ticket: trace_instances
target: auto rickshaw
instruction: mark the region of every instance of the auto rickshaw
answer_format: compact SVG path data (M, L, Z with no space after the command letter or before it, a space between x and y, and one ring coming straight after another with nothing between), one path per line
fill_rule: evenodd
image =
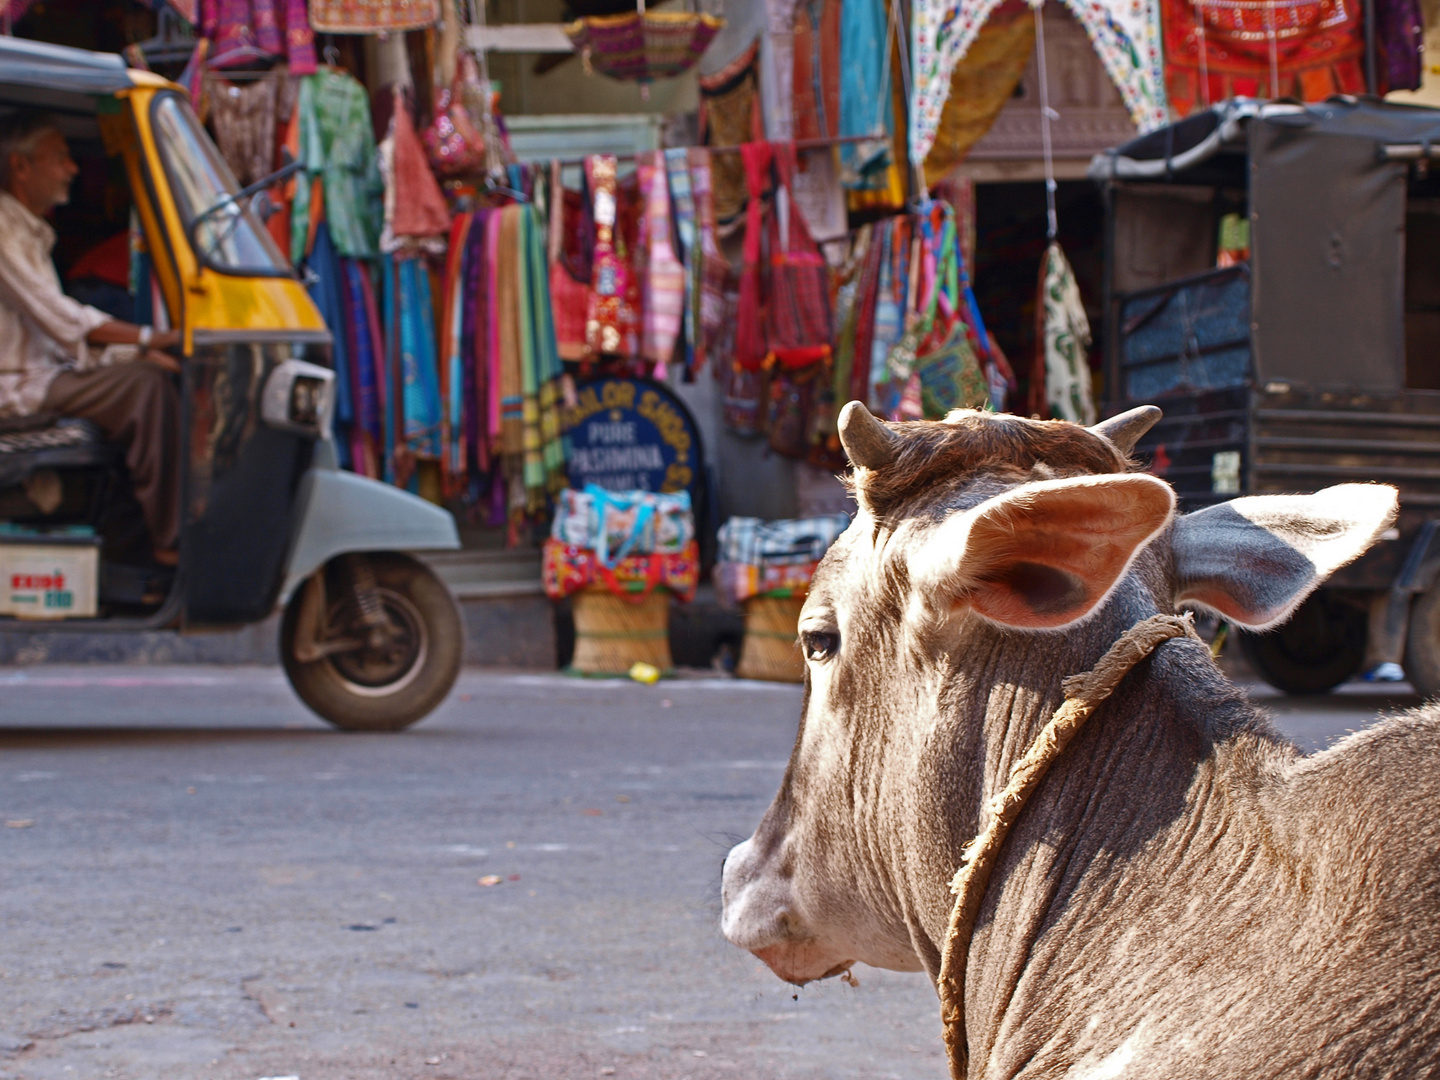
M1379 481L1400 489L1400 520L1365 556L1339 571L1279 629L1241 638L1245 653L1265 680L1290 693L1321 693L1380 663L1400 663L1412 684L1425 696L1440 695L1440 172L1440 110L1339 96L1319 104L1230 100L1095 157L1089 175L1100 182L1107 211L1105 409L1109 415L1145 402L1161 406L1165 414L1136 451L1191 509L1247 494L1308 491L1343 482Z
M158 286L157 309L182 331L179 564L171 571L135 554L148 547L138 504L128 490L122 456L86 421L52 416L0 422L0 631L215 631L256 623L281 607L280 651L288 678L301 699L328 723L350 730L396 730L418 721L441 702L454 684L464 650L458 605L442 581L410 552L458 548L458 532L450 514L404 491L339 469L330 430L334 393L330 331L291 266L268 235L249 197L268 183L242 189L196 117L183 88L149 72L127 69L121 57L0 37L0 111L37 107L58 116L77 160L103 158L120 170Z

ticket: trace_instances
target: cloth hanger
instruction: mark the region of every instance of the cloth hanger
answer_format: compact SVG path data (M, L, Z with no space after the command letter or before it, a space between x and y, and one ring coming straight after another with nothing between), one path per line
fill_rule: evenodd
M193 53L197 44L197 39L192 32L187 32L188 25L167 6L162 5L157 14L157 31L155 36L133 44L150 64L166 64L187 61Z

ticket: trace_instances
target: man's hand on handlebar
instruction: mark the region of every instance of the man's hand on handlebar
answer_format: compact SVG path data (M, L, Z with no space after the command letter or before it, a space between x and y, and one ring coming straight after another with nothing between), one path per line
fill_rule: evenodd
M155 348L147 348L141 354L140 359L172 374L178 374L181 370L181 365L178 359ZM156 334L156 341L158 342L160 335Z

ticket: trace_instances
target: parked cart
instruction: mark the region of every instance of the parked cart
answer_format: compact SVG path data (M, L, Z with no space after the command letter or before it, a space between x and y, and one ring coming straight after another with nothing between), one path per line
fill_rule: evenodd
M1368 555L1338 573L1279 630L1242 638L1246 653L1267 682L1294 694L1326 691L1373 664L1398 661L1420 693L1440 694L1440 320L1440 181L1431 168L1440 151L1440 110L1337 97L1314 105L1229 101L1094 158L1090 175L1102 184L1107 210L1105 381L1108 414L1152 402L1166 414L1136 450L1154 472L1172 482L1186 504L1196 507L1246 494L1313 490L1337 483L1370 480L1394 484L1401 492L1401 518Z

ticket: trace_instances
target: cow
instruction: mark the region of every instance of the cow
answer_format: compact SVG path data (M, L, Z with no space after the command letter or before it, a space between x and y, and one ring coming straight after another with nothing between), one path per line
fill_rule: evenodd
M752 836L732 849L723 866L721 932L795 985L846 973L855 963L940 977L955 874L992 798L1064 699L1063 680L1089 671L1123 633L1148 618L1196 608L1253 631L1281 624L1326 577L1364 552L1395 519L1396 491L1380 484L1345 484L1311 495L1244 496L1177 517L1174 490L1130 460L1135 442L1161 415L1150 405L1092 427L961 410L942 421L885 423L852 401L839 418L859 512L817 569L798 624L807 669L800 727L780 790ZM961 962L963 1029L957 1035L972 1077L1211 1078L1440 1076L1440 710L1428 707L1388 719L1306 757L1223 674L1195 635L1166 640L1128 672L1035 788L998 852Z

